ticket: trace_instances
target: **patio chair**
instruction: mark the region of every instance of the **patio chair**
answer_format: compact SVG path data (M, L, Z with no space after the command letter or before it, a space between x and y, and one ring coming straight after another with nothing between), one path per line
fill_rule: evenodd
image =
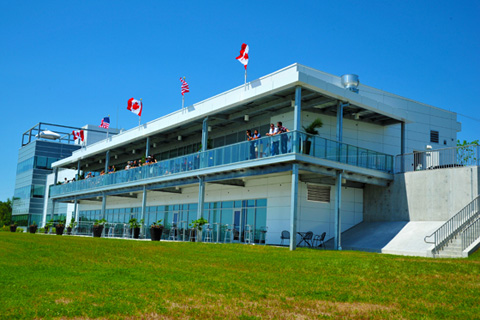
M312 244L313 232L309 231L310 232L307 232L303 238L303 241L310 247L312 247Z
M283 245L283 241L286 240L290 240L290 235L289 231L285 230L284 229L281 233L281 245Z
M313 239L313 245L315 248L319 247L323 247L321 248L325 249L325 243L324 241L326 236L326 232L324 232L320 235L315 235Z

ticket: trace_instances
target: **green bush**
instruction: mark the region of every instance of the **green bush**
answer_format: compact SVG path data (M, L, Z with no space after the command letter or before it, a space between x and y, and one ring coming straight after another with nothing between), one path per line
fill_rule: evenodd
M22 233L25 231L21 228L18 228L17 226L16 232L18 233Z
M10 226L2 225L4 226L0 228L0 232L10 232Z

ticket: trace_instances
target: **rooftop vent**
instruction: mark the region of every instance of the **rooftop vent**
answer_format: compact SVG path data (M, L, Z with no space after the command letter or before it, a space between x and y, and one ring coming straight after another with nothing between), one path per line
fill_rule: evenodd
M360 83L358 75L352 74L346 74L341 76L341 82L345 89L347 89L353 92L358 93L358 87Z

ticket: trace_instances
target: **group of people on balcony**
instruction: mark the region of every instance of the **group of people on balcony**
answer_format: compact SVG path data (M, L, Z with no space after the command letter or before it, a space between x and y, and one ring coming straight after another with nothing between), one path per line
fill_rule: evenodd
M271 137L278 135L283 133L290 132L287 128L283 126L283 122L279 121L276 126L271 122L269 132L264 135ZM259 152L259 148L258 143L255 142L250 145L250 154L251 154L250 158L256 158L261 156L261 151ZM255 128L253 136L250 129L246 131L247 141L253 141L262 137ZM281 152L286 154L287 150L287 145L288 137L285 135L281 137ZM279 154L279 141L273 141L271 147L271 155L275 155Z
M128 161L126 167L125 165L125 170L128 170L134 168L140 167L157 163L157 160L152 156L148 156L145 158L145 162L142 161L142 159L132 161Z
M258 158L262 156L262 151L258 142L254 141L261 138L261 135L256 128L252 134L251 130L246 130L246 140L252 142L250 146L250 159ZM284 135L280 137L280 141L273 141L270 147L271 155L276 155L280 153L287 153L288 136ZM143 159L128 161L124 169L127 170L157 163L157 159L153 156L147 156L144 161ZM282 134L283 133L290 132L286 127L285 128L280 120L276 127L272 122L270 125L270 130L264 135L271 137ZM115 173L116 169L114 165L108 167L107 173L105 170L101 170L100 176L107 174ZM94 177L93 173L89 171L85 178L86 179ZM63 184L76 181L75 178L68 181L66 177Z

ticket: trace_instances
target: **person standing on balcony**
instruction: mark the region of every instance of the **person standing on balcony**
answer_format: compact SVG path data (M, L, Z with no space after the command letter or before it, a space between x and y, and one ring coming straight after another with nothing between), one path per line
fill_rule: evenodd
M287 135L282 135L281 138L281 152L283 153L287 153L287 149L288 137ZM277 133L275 134L280 134L290 132L287 128L282 125L282 122L278 121L280 122L277 122Z
M255 146L253 142L251 143L249 143L250 155L249 159L254 159L255 157ZM246 134L247 138L245 139L248 141L252 141L254 140L252 134L251 135L251 130L246 130Z
M266 133L266 136L273 136L277 134L278 133L278 129L272 122L270 125L270 129L268 133ZM273 141L272 144L271 151L271 155L275 155L278 154L278 141Z
M261 151L259 149L259 142L255 142L254 144L256 157L262 156L261 155ZM259 133L257 129L254 130L254 135L252 136L252 140L256 140L261 138L261 135Z

